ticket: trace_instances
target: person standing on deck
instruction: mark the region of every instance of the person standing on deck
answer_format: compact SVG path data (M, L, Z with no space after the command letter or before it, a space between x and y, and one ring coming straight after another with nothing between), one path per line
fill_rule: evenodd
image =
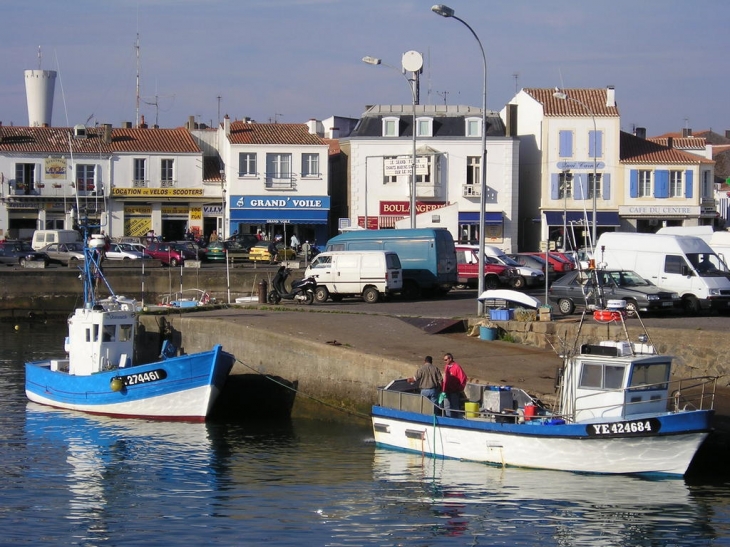
M442 387L443 395L439 400L443 399L444 415L451 417L459 417L462 415L461 406L461 398L467 382L467 376L459 364L455 362L451 353L446 353L443 358L444 364L443 383Z

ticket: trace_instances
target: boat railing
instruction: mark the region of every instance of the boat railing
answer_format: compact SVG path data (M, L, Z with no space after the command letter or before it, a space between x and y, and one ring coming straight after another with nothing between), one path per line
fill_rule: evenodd
M580 414L582 420L589 414L598 417L612 415L617 409L621 409L621 415L626 416L643 413L641 408L650 405L655 409L660 407L665 412L680 412L692 410L713 410L717 384L717 377L703 376L704 377L687 378L615 389L606 389L576 397L572 412L562 413L558 410L555 415L571 422L575 421L575 415ZM649 400L641 398L633 399L630 394L642 392L665 392L664 397L654 393ZM604 404L601 400L611 393L621 395ZM589 403L591 399L595 400L596 404Z
M391 408L404 411L408 411L428 415L433 415L437 407L428 398L423 396L416 390L405 390L393 389L392 385L384 388L378 388L378 405L385 408Z

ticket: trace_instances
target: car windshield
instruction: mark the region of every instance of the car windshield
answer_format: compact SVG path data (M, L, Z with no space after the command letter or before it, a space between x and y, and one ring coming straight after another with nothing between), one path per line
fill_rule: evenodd
M729 273L725 264L715 253L688 253L687 257L694 268L701 277L708 277L725 276Z
M635 286L648 286L652 284L641 277L636 273L632 271L615 271L609 273L609 274L615 283L620 286L630 287Z
M514 260L506 255L501 255L500 258L504 264L509 265L507 266L517 267L521 265Z

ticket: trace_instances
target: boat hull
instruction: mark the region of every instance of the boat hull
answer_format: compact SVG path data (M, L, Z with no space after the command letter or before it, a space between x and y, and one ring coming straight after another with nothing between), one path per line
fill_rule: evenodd
M148 364L116 369L83 376L72 375L59 370L52 370L51 361L26 363L26 395L30 401L55 407L111 416L122 417L190 421L204 421L223 387L235 360L234 356L223 351L221 346L217 345L211 351L173 357Z
M376 406L371 414L376 445L437 457L461 459L496 465L590 473L684 475L698 449L711 430L710 422L714 411L691 411L622 421L550 425L543 420L521 423L499 423L475 419L440 417ZM612 424L640 424L651 423L651 427L641 431L629 431L625 434L612 432Z

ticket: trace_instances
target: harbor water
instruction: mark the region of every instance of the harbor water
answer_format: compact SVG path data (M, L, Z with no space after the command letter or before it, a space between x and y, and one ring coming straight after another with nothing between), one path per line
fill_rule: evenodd
M63 352L64 325L0 322L0 457L3 479L0 483L0 545L38 545L121 546L127 545L206 546L259 545L385 546L494 545L527 546L673 546L730 545L730 484L724 479L662 480L497 468L465 462L436 460L375 448L368 421L355 418L345 423L299 419L271 423L224 420L203 424L191 424L109 419L53 409L26 402L23 363Z

